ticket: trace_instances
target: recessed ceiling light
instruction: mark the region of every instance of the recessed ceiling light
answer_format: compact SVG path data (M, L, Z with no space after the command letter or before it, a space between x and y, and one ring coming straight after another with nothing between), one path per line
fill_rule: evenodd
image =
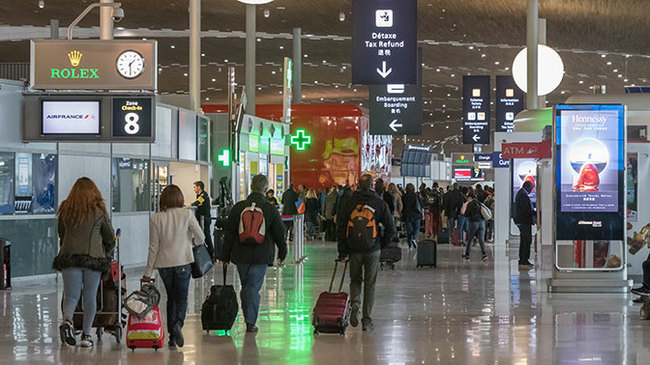
M188 75L188 73L184 73L184 76L187 77Z
M613 63L610 61L609 61L605 64L610 65Z
M627 82L628 82L628 79L626 78L622 81Z
M228 59L224 59L224 63L228 63L230 61Z
M284 49L284 46L280 45L282 46L279 46L280 49Z
M481 58L485 58L486 56L486 55L484 52L482 55L481 53Z
M257 42L261 42L261 39L259 38L257 38Z
M214 78L211 79L212 82L216 82L216 79Z
M175 49L175 45L171 45L170 48Z
M272 74L276 74L276 71L274 70L273 69Z
M339 19L341 22L345 21L345 14L342 10L339 14Z
M618 69L614 69L613 71L614 73L618 72Z
M206 97L205 100L208 101L210 100L209 97Z
M583 84L584 82L585 81L581 80L580 79L579 84Z
M306 54L304 54L304 58L307 58L309 56Z
M452 74L449 76L454 77L455 77L455 74Z
M621 74L619 74L618 77L621 78L624 76Z
M501 63L499 61L495 61L495 65L499 65Z
M601 54L601 57L604 58L608 55L605 54Z
M258 90L261 91L262 89L262 87L258 87Z
M471 50L475 49L474 48L474 46L469 46L468 48Z
M270 14L270 10L268 9L264 9L263 14L265 18L269 18Z
M205 57L205 53L202 53L201 56L204 57Z

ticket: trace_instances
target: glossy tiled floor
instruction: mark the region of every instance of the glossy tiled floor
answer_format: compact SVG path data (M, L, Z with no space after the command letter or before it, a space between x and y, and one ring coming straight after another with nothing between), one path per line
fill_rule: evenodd
M474 249L471 263L460 262L460 248L439 245L439 268L414 269L414 251L404 250L405 256L394 271L380 272L374 316L375 332L367 333L352 327L345 336L329 335L312 336L310 313L318 293L328 286L335 250L334 244L315 243L307 246L308 261L301 267L289 265L281 269L274 268L269 271L263 290L262 312L258 324L261 331L256 335L245 335L240 317L229 337L201 331L198 310L212 282L221 280L221 270L213 270L209 278L193 281L190 300L192 304L185 329L186 346L176 351L127 350L108 335L93 349L72 348L60 345L58 334L60 290L52 286L17 287L11 292L0 292L0 364L234 364L428 364L650 364L650 323L638 320L639 304L633 304L629 295L548 295L540 284L542 273L518 271L513 252L492 248L489 263L479 263L479 251ZM129 290L136 288L137 273L130 273Z

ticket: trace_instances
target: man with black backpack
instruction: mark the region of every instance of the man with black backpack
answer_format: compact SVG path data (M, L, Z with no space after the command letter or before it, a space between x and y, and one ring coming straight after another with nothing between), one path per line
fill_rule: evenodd
M225 227L225 240L223 250L223 257L224 263L233 262L237 267L242 286L240 296L247 332L257 332L256 322L259 310L260 300L259 292L263 283L268 266L273 265L275 257L275 245L278 249L278 264L281 266L287 254L287 248L282 220L277 210L267 200L264 194L268 188L268 178L262 174L253 176L251 184L251 193L246 200L238 202L232 209Z
M359 310L361 306L361 289L363 281L363 310L362 327L364 331L373 330L373 325L371 316L374 299L375 285L379 267L380 249L389 245L395 232L394 222L386 202L371 190L373 177L367 173L360 177L358 189L339 211L337 218L337 230L339 261L350 261L350 289L351 307L350 324L355 328L359 322ZM383 230L378 226L382 224Z
M426 197L425 230L425 237L428 239L437 240L438 233L442 225L441 217L442 203L442 197L438 190L438 183L434 182L432 189L427 189Z

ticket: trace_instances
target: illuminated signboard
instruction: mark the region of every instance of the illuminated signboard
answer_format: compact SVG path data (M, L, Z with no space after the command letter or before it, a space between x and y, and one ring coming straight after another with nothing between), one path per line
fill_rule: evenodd
M42 101L42 116L41 131L43 135L100 135L100 101L68 101L59 100L55 101Z

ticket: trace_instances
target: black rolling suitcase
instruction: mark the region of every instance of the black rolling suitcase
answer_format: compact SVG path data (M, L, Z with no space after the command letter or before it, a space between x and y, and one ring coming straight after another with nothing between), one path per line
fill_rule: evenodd
M227 269L227 265L223 265L223 285L212 285L210 292L202 306L201 315L202 329L206 331L215 330L222 330L229 331L232 327L236 318L239 306L237 301L237 297L233 285L226 285Z
M224 231L223 229L228 218L221 217L217 217L215 221L213 233L214 255L216 260L221 260L222 256L224 241Z
M395 263L401 260L402 256L402 252L400 247L396 246L389 246L381 249L380 258L380 268L383 269L386 267L389 267L394 270Z
M448 244L450 241L450 233L448 228L442 228L439 232L437 238L437 242L441 244Z
M431 240L424 240L419 242L418 241L417 258L417 267L421 267L430 266L437 267L437 245L435 241Z

